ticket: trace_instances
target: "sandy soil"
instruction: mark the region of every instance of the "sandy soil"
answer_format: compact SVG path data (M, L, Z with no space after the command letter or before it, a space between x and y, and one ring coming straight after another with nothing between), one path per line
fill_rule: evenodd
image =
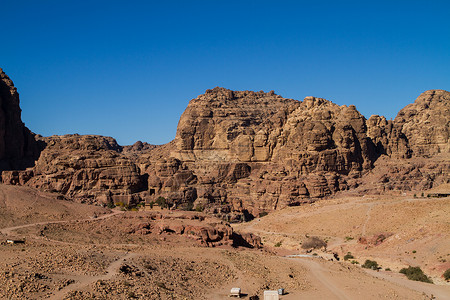
M290 208L235 227L262 235L265 242L264 249L233 248L229 246L209 248L199 245L196 241L170 233L143 235L127 233L135 218L98 207L83 205L55 199L52 195L43 195L31 189L17 189L0 185L4 208L0 230L0 240L12 237L26 241L22 244L0 244L0 298L12 299L227 299L231 287L240 287L246 298L257 295L262 299L263 290L283 288L288 292L280 299L431 299L431 293L438 299L448 299L450 289L437 275L433 278L440 286L409 281L394 270L410 260L419 263L427 272L442 266L448 250L448 216L449 200L408 199L404 198L381 199L374 197L320 201L311 206ZM328 249L341 254L350 250L360 262L368 256L378 259L384 267L390 267L394 272L372 272L347 262L329 261L330 252L317 251L319 255L315 257L284 257L288 254L303 252L299 243L305 239L305 235L318 235L328 239ZM393 234L379 245L362 244L355 241L360 237L369 237L380 232L389 232ZM31 203L37 204L36 211L18 208L31 207ZM411 257L412 249L416 250L416 258ZM282 242L280 247L272 247L278 242ZM16 194L19 200L13 204Z

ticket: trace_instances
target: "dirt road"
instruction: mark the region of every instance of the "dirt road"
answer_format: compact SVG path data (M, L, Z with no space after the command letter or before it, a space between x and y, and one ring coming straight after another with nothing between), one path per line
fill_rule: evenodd
M308 276L312 283L312 284L316 285L317 290L325 294L317 294L315 298L313 295L308 296L308 299L325 299L324 296L327 299L331 299L348 300L353 299L344 289L331 278L329 270L325 269L322 265L314 261L314 259L301 257L296 258L284 258L294 262L300 264L308 269L311 275L312 276ZM287 295L282 298L284 299L299 299L301 296L301 294L296 294Z

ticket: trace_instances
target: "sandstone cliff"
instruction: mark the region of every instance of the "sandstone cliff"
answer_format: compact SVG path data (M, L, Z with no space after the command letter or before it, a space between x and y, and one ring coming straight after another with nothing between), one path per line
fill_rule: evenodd
M272 92L233 91L222 88L214 88L190 101L179 122L175 140L165 145L157 146L139 142L131 146L122 147L109 137L69 135L39 138L46 146L34 167L24 171L6 171L2 174L3 182L11 184L24 184L45 190L57 192L69 198L92 203L122 202L132 204L142 201L149 203L163 198L169 207L203 210L231 221L241 221L271 210L299 204L347 190L376 193L428 189L437 184L449 182L449 153L450 93L442 90L431 90L420 95L415 102L402 109L393 121L380 116L371 116L367 121L354 106L340 106L321 98L307 97L302 101L284 98Z
M23 169L33 165L39 154L39 148L34 138L34 134L29 131L21 121L21 110L19 104L19 95L11 79L0 69L0 170Z
M262 212L290 205L297 205L315 198L325 197L340 191L357 188L361 191L380 192L428 189L437 184L448 182L448 161L449 93L444 91L428 91L418 97L415 103L404 108L395 120L387 120L383 117L373 116L367 120L352 106L339 106L324 99L308 97L301 101L283 98L272 92L267 93L246 91L238 92L216 87L191 101L180 119L174 144L143 151L137 160L142 172L148 174L149 200L162 196L179 206L203 209L231 220L240 220L257 215ZM422 126L427 138L418 141Z

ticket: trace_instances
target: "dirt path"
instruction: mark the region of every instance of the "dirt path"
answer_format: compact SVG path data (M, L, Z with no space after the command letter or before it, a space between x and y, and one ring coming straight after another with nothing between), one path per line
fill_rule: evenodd
M333 281L327 273L328 273L326 269L318 263L313 260L309 258L298 257L296 258L285 258L300 264L308 269L312 277L309 277L313 282L322 286L322 289L328 290L330 294L334 296L334 299L345 300L353 299L348 295L344 289ZM301 296L294 294L289 297L282 297L285 299L290 299L293 297L292 299L299 299L295 298Z
M123 211L118 211L108 214L95 218L80 219L74 220L49 221L39 222L22 225L4 228L0 229L0 233L4 235L10 235L14 230L41 225L43 225L65 223L84 221L93 221L106 219L114 216L123 213Z
M64 296L71 291L77 290L81 290L91 284L99 280L109 280L113 277L119 273L118 269L125 260L130 259L138 255L135 253L128 253L117 260L111 263L106 270L106 275L90 276L73 276L71 279L75 280L75 283L68 285L62 289L58 291L52 296L48 299L53 300L59 300L64 299Z
M370 214L373 206L377 204L373 203L370 203L372 204L369 204L369 207L366 213L366 219L363 225L362 230L362 234L360 235L364 236L366 235L366 231L367 225L369 221L371 216Z

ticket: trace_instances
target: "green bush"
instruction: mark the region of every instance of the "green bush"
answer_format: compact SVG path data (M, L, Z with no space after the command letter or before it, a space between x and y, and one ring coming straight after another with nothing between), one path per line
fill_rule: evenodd
M354 264L359 264L359 262L355 260L352 260L351 263Z
M420 267L413 267L409 266L408 268L402 268L400 271L400 273L405 274L407 278L411 280L424 282L429 283L433 283L431 279L423 273L423 272Z
M268 215L268 212L264 212L266 211L259 213L259 217L264 217L264 216Z
M366 260L364 264L361 266L364 268L376 270L380 269L379 268L378 263L375 261L370 260Z
M445 280L448 281L450 280L450 269L447 269L444 273L443 275Z
M204 209L203 205L200 204L196 206L195 209L197 212L202 212Z
M167 206L167 202L165 198L161 196L159 196L156 200L156 204L157 204L162 208L166 208Z
M188 202L186 206L185 207L187 211L193 211L194 209L194 204L192 202Z
M350 259L353 259L355 257L349 252L344 256L344 260L346 261Z
M282 244L282 242L281 241L277 242L274 246L275 247L280 247Z

